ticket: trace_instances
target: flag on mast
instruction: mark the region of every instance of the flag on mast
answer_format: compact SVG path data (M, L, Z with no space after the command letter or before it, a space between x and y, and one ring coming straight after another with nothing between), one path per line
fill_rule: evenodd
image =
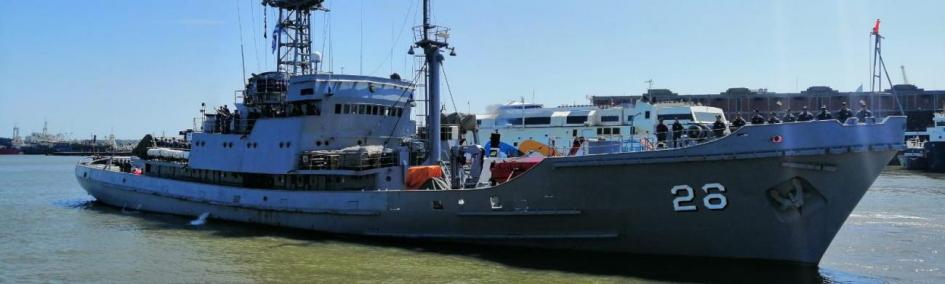
M876 19L874 26L872 30L872 33L877 35L879 34L880 20L881 19Z

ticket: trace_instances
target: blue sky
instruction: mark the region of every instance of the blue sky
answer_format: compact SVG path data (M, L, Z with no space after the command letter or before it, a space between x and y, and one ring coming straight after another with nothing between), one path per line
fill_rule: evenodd
M811 85L826 85L842 90L852 90L869 81L869 30L877 17L883 19L884 54L894 82L902 82L899 66L904 64L910 81L925 89L945 89L945 1L545 1L519 0L445 1L434 1L435 22L453 28L451 42L460 56L447 58L445 67L458 110L482 112L486 106L524 97L548 105L585 102L588 95L640 94L646 90L646 79L653 79L657 88L668 88L680 93L718 93L730 87L766 88L778 92L793 92ZM146 133L172 133L190 127L202 101L214 105L233 102L233 91L241 88L240 27L242 23L247 73L272 69L268 38L263 40L263 13L256 0L210 1L176 1L65 0L59 1L4 1L0 19L0 136L7 137L16 123L24 132L39 131L45 118L53 131L70 133L76 139L113 132L121 138L138 138ZM410 27L418 23L419 0L329 0L331 29L332 63L335 72L386 76L392 71L409 75L414 65L405 53L412 38ZM324 13L313 17L316 47L328 46ZM444 93L449 111L454 108L448 94Z

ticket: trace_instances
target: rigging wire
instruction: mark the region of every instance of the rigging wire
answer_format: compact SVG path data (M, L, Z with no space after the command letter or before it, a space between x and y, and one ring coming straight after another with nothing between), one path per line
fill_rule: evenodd
M426 68L426 64L417 70L411 82L415 87L417 81L420 77L420 75L425 73ZM394 134L401 119L397 119L394 124L389 135L387 135L387 140L386 138L383 145L387 145ZM398 98L398 102L408 93L409 88L405 88L401 94ZM407 103L408 105L409 100L404 100L403 105L406 109ZM394 103L393 106L396 107L398 103ZM409 120L409 116L406 118Z
M408 9L398 33L392 44L390 48L390 53L387 58L383 61L368 74L375 75L379 70L379 69L389 61L393 64L393 51L399 43L407 24L410 19L415 19L417 14L418 10L414 10L414 3L417 1L410 1L410 6L409 4ZM411 17L411 12L413 13Z
M363 70L363 65L364 39L363 35L364 29L364 1L362 0L360 2L360 15L359 36L360 40L359 55L359 75L364 75Z
M441 63L441 68L445 82L447 87L448 93L450 96L451 101L453 105L454 111L455 112L459 113L459 111L456 105L455 100L452 93L447 74L446 73L445 66L446 65Z
M261 70L259 53L258 50L259 49L258 42L257 24L256 19L255 5L252 5L253 0L247 0L250 2L251 14L252 31L253 35L255 59L257 68L257 71Z
M237 14L238 18L238 22L240 38L240 49L241 53L242 71L242 82L239 84L241 85L246 83L245 57L244 53L243 34L240 9L238 0L236 1Z

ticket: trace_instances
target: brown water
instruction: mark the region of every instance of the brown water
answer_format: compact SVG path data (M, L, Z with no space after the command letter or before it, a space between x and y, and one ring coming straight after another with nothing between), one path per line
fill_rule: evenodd
M232 283L255 282L451 282L455 283L488 282L572 283L583 282L912 282L945 283L945 186L945 176L907 172L891 166L874 184L836 238L818 269L787 268L779 265L744 263L724 263L713 260L690 260L617 257L591 254L555 253L539 250L516 250L328 236L305 231L214 221L201 226L190 226L187 218L157 214L124 211L94 203L75 182L72 172L76 157L0 156L0 256L0 282L223 282Z

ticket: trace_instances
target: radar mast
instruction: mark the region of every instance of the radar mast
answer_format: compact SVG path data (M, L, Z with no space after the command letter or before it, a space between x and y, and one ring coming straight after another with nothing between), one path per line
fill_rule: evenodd
M313 73L311 58L311 34L310 15L313 10L325 10L322 5L325 0L263 0L262 4L278 9L278 18L272 34L273 40L273 49L276 54L277 71L287 73L291 76L298 75L308 75Z

